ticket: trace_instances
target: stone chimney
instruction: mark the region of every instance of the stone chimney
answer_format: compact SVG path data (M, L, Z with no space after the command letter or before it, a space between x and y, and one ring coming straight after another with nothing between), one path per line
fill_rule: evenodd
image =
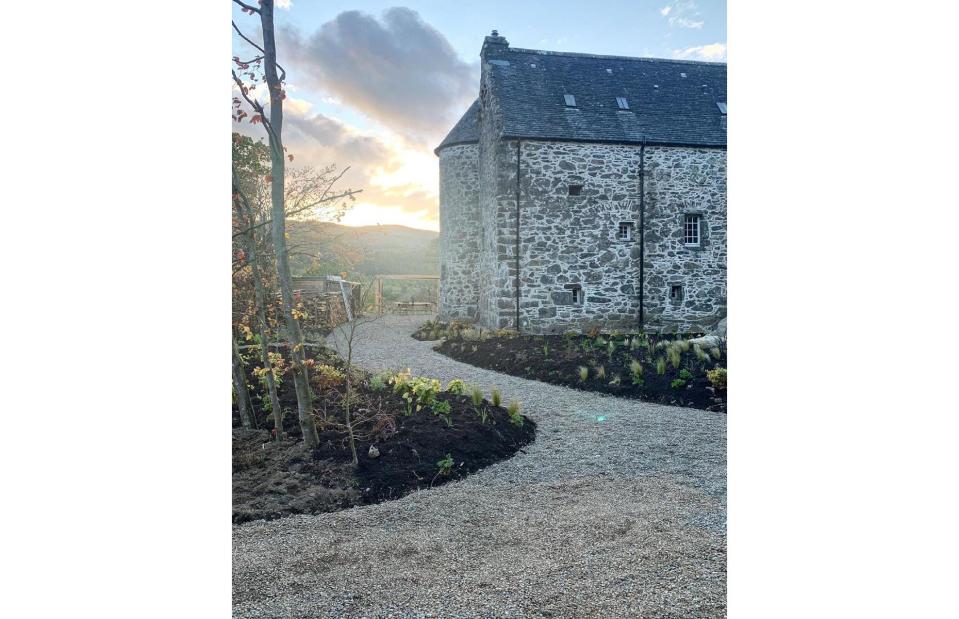
M489 57L500 55L508 49L509 44L505 37L500 36L495 28L490 35L485 37L481 51L481 59L485 61Z

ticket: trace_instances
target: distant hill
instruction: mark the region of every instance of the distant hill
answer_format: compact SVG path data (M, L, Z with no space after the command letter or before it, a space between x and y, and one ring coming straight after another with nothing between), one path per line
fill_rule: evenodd
M376 273L387 274L438 274L438 232L411 228L398 225L378 225L355 227L326 222L303 221L289 221L288 225L289 243L293 249L291 253L291 268L294 275L336 273L344 271L371 275Z

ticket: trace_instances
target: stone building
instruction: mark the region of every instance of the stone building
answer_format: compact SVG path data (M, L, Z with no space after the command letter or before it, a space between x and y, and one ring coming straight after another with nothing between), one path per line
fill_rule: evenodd
M437 148L440 168L440 318L472 320L488 328L508 327L531 333L554 333L597 326L606 330L689 331L707 329L726 315L726 64L566 53L513 48L495 32L482 43L480 95Z

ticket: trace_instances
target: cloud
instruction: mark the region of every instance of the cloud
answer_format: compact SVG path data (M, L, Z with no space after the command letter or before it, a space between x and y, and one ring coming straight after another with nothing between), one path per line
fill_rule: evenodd
M275 5L278 8L286 10L290 9L292 5L292 0L276 0Z
M683 28L696 29L700 29L704 26L704 21L695 21L683 18L671 18L670 23L671 25L675 24Z
M281 29L279 47L281 56L289 59L291 74L295 68L302 85L317 89L364 114L410 140L423 144L438 142L477 95L479 73L478 64L470 64L461 60L443 35L421 19L416 12L404 7L394 7L383 12L381 19L359 11L345 11L306 36L292 26Z
M701 17L701 14L694 0L684 0L676 2L673 7L668 5L660 9L660 14L668 19L669 27L677 27L691 29L701 29L705 23L704 20L696 20L691 18Z
M725 60L727 49L726 43L718 43L691 47L680 50L672 50L672 57L678 59L698 59L712 61L716 61Z
M365 134L335 118L312 112L312 105L307 101L288 96L284 103L284 119L283 140L288 152L294 156L293 167L309 165L320 169L334 163L338 169L350 168L333 190L339 192L348 189L363 189L357 197L357 206L362 205L368 218L378 208L400 220L405 216L420 226L433 227L438 218L437 206L438 170L435 157L427 150L414 150L400 140L390 141L384 137ZM245 123L234 123L234 130L257 139L266 136L262 126Z

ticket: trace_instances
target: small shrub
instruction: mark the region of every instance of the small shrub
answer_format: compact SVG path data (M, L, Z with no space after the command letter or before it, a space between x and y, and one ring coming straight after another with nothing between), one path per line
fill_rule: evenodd
M674 369L678 369L681 365L682 359L680 350L676 347L670 347L667 352L668 358L670 363Z
M712 386L718 390L725 390L727 385L727 368L715 368L706 372L707 379L708 379Z
M691 346L690 341L683 339L679 339L674 342L674 347L678 349L681 353L685 353L689 351Z
M640 387L644 386L643 374L644 370L643 366L639 361L634 359L630 364L631 381L634 386Z
M447 385L445 391L453 395L464 395L467 391L467 387L464 381L457 379L452 379Z
M713 357L714 359L719 360L721 359L722 355L722 354L721 350L717 347L712 347L709 352Z
M483 396L483 392L477 387L473 387L470 394L472 403L474 407L478 407L482 405L484 397Z
M375 375L371 377L370 382L370 388L374 391L383 391L387 389L390 376L390 373L381 373Z
M523 426L523 418L520 412L520 403L516 400L511 401L507 410L509 417L511 423L518 426Z
M548 341L544 340L543 349L544 358L545 357L549 358L549 348Z
M451 406L449 402L445 401L437 401L432 407L432 411L434 415L438 415L442 417L448 426L452 426L451 411Z
M502 402L502 396L499 390L493 389L491 392L491 401L494 406L500 407Z
M692 349L695 356L698 361L703 362L707 361L709 358L708 354L697 344L694 344Z
M316 381L322 389L329 389L343 384L345 380L345 376L343 372L329 365L323 364L315 367L315 373Z
M589 371L588 367L584 366L579 366L578 370L579 378L580 382L584 382L588 379Z
M683 387L686 385L686 381L682 379L678 378L671 381L670 386L671 388L678 389Z
M445 476L449 474L454 464L451 454L448 453L443 459L437 462L438 470L438 474Z
M690 371L684 368L679 371L678 376L682 380L689 381L693 379L693 375Z
M613 377L613 378L609 383L609 385L613 386L617 386L621 384L621 376L618 374Z
M657 375L664 375L666 370L666 360L662 357L658 357L655 363Z

